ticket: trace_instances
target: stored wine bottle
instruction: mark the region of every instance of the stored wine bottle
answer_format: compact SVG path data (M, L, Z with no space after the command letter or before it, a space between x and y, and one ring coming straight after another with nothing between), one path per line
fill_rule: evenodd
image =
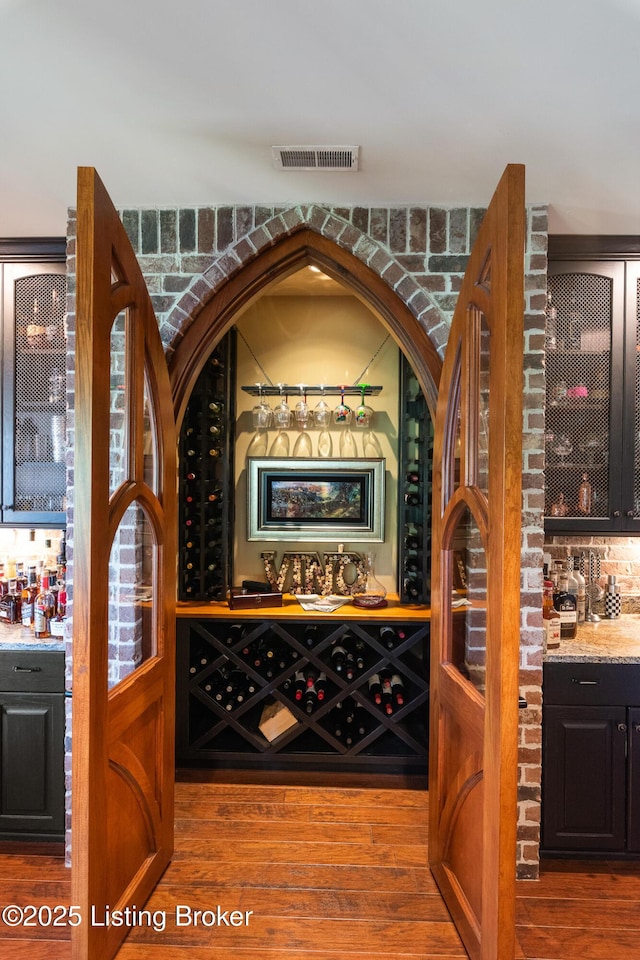
M391 679L390 675L386 674L380 676L381 684L381 703L387 715L392 715L393 711L393 700L391 683Z
M305 642L308 647L313 647L317 641L318 631L317 626L313 625L306 625L304 632L304 638Z
M404 703L404 684L402 678L397 674L393 674L390 679L392 699L398 706L402 706Z
M337 672L343 672L346 660L346 656L347 652L342 645L335 645L331 651L331 662L333 669Z
M294 682L294 697L297 701L301 701L307 685L305 676L303 671L296 671Z
M228 629L226 639L226 643L229 647L241 639L244 634L244 627L240 624L232 624Z
M307 684L304 694L305 706L307 714L311 714L313 711L317 703L317 692L314 684L310 685Z
M315 685L318 701L324 701L326 694L326 675L324 672L320 672L316 680Z
M412 484L418 484L420 480L420 476L418 472L414 471L411 471L407 473L405 478L407 483Z
M370 694L376 704L380 705L382 701L382 687L379 674L373 674L370 678L368 684Z
M404 501L407 505L412 506L417 506L421 504L421 499L419 495L414 493L405 493L404 497Z
M379 628L379 635L381 642L383 642L388 649L392 649L395 647L397 639L396 632L392 627L386 625Z
M331 718L333 726L333 733L336 738L341 739L343 735L343 728L344 724L343 719L344 712L342 703L338 702L331 712Z
M223 410L223 406L224 406L222 401L211 401L208 405L209 409L214 413L219 413Z

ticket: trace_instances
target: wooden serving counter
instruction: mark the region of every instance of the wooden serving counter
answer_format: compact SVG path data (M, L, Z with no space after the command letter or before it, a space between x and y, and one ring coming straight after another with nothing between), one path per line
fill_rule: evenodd
M415 622L429 620L431 616L431 607L423 605L401 603L396 595L387 596L387 606L381 608L369 609L356 606L350 602L344 604L333 612L305 611L293 595L284 594L282 606L259 606L255 608L231 609L226 601L198 602L177 602L176 611L177 618L207 618L239 620L256 620L273 619L280 620L341 621L358 621L385 622L390 621Z

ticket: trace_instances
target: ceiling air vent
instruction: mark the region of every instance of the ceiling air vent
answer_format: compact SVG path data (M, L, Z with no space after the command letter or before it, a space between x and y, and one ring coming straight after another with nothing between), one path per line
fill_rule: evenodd
M275 167L281 170L304 171L313 170L358 171L359 146L273 146L272 151Z

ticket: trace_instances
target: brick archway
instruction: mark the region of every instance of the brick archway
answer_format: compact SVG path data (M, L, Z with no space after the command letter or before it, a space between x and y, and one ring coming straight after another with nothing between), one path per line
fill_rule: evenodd
M307 208L296 208L279 214L237 241L213 262L191 286L166 319L161 329L170 359L170 371L176 416L179 423L198 374L215 344L232 324L238 311L245 308L272 283L312 263L353 291L377 313L411 363L421 384L431 411L434 415L443 352L448 334L448 321L431 297L397 262L388 252L348 222L318 206L313 205Z

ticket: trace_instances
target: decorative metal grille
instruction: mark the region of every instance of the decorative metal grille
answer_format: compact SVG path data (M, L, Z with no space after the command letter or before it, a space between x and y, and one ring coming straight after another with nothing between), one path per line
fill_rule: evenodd
M548 276L549 302L547 312L546 345L546 485L545 514L551 517L607 517L609 512L608 468L608 440L610 425L610 385L612 318L612 280L605 276L582 273L567 273Z
M18 278L14 288L15 324L15 464L14 509L18 511L62 511L64 507L66 485L65 468L66 436L66 347L64 325L66 302L66 280L64 274L39 274Z

